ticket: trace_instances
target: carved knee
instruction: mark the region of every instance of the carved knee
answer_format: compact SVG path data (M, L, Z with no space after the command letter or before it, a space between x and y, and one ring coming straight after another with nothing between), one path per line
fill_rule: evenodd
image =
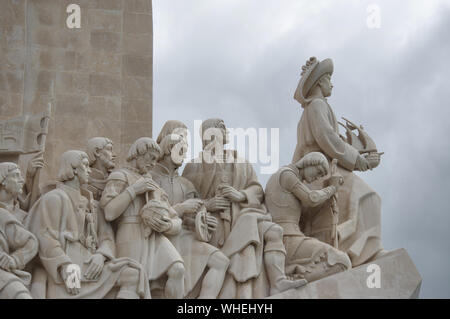
M209 268L212 268L225 271L228 267L230 262L229 258L219 251L217 251L211 255L208 264Z
M136 285L139 281L139 270L138 270L134 268L128 267L121 272L120 279L120 285Z
M266 232L264 237L265 241L264 250L265 253L270 252L279 252L285 254L286 254L285 248L283 242L283 228L277 224L275 224L267 231Z
M167 273L168 277L171 278L181 278L183 277L185 273L185 269L184 265L180 262L176 262L170 267Z
M282 241L283 237L283 229L280 225L276 224L274 224L265 234L265 241L268 242L273 242Z
M17 281L12 281L3 288L3 293L2 298L9 299L32 299L32 298L27 288L21 282Z

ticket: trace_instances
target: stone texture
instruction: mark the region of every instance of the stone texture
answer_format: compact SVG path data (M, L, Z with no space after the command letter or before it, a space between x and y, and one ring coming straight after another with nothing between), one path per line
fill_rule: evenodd
M142 135L151 136L152 130L152 9L150 0L127 1L123 0L79 0L75 2L68 0L1 0L0 5L0 120L15 116L44 112L53 93L54 102L47 140L47 153L45 157L49 164L42 174L41 184L55 177L58 166L56 162L62 152L68 149L84 149L88 138L95 136L108 136L113 140L116 153L121 154L127 151L130 143ZM77 3L81 9L81 29L69 29L66 25L67 14L66 9L70 3ZM142 112L142 116L137 116L137 111Z
M315 299L319 298L338 299L373 299L377 298L382 299L397 299L418 298L422 279L415 266L405 249L398 249L387 254L376 260L344 272L310 283L305 286L287 291L270 297L277 299ZM367 283L367 278L371 273L367 272L367 266L371 264L375 264L379 266L381 271L381 284L380 288L368 288Z

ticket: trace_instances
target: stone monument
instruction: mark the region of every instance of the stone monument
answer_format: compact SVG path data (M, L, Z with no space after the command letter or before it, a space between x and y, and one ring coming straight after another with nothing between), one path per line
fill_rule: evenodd
M167 120L156 141L152 139L152 0L78 0L76 7L68 0L2 0L0 7L0 299L29 298L314 298L418 298L422 279L404 248L390 251L383 250L381 236L381 198L355 172L378 168L382 153L365 129L345 118L340 122L327 100L332 92L333 60L310 58L304 66L294 97L304 108L297 130L297 142L292 163L281 167L269 180L264 190L252 166L234 150L223 149L228 142L228 132L223 120L216 118L204 120L201 127L202 152L180 172L187 146L187 126L180 120ZM79 15L79 23L68 23L71 10ZM344 127L344 136L339 131L339 124Z
M42 182L56 179L59 155L70 149L84 149L87 139L97 136L105 136L114 141L119 158L123 159L131 144L140 136L152 136L152 87L153 33L151 0L76 0L1 0L0 8L0 120L21 116L30 116L46 111L48 103L52 98L53 103L46 144L45 160L48 165L43 169ZM69 28L66 23L69 16L67 9L72 2L80 6L80 28Z

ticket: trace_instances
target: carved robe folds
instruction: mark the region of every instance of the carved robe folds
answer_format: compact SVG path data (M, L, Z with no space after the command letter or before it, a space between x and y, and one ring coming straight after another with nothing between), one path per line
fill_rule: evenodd
M240 191L244 192L247 198L247 202L231 204L230 216L226 216L222 213L212 213L219 221L219 226L213 236L211 243L217 246L231 261L220 298L262 298L269 295L269 285L263 260L264 251L276 250L285 253L284 247L270 247L264 244L264 233L276 224L271 222L271 217L263 203L264 193L251 164L241 159L236 163L209 163L205 161L198 163L196 158L193 163L187 163L182 175L191 181L203 199L208 199L215 196L218 185L223 183L224 176L229 185Z
M19 293L28 291L26 287L30 284L31 279L31 275L27 272L23 270L28 262L36 255L38 248L38 242L34 235L27 231L23 225L7 210L0 206L0 254L6 254L13 258L18 268L8 271L0 268L0 299L8 299L15 298ZM15 282L19 282L19 284L12 289L10 285Z
M172 228L165 232L164 234L153 231L147 236L143 223L140 216L140 212L146 203L144 194L136 196L127 208L115 222L117 227L116 234L117 256L122 257L128 257L140 262L146 271L149 280L153 280L157 279L166 273L169 268L176 262L183 262L182 258L166 235L174 235L179 233L181 229L181 221L172 209L169 210L170 217L172 222ZM113 171L109 176L100 204L103 208L114 198L126 190L129 186L134 184L142 176L133 170L126 168Z
M334 158L338 159L338 173L344 177L344 185L338 189L339 222L337 227L339 236L339 249L347 253L351 259L353 267L364 263L382 250L380 225L381 221L381 200L378 194L372 189L359 177L353 173L358 154L357 150L342 140L339 134L337 121L333 111L325 99L316 98L305 107L298 126L297 133L298 142L293 159L293 164L309 153L316 151L324 153L330 161ZM305 215L305 234L316 238L327 243L331 243L331 221L329 217L329 207L323 207L322 211L308 210ZM313 188L324 188L316 183Z
M302 212L305 208L318 206L324 203L334 194L334 190L328 188L312 191L299 180L299 171L293 164L280 168L269 180L266 187L266 194L265 203L274 221L283 227L283 242L286 248L286 274L298 276L306 279L310 282L324 277L340 271L346 270L351 268L351 264L350 260L346 254L323 242L315 238L305 236L301 231L299 226L302 216Z
M199 241L196 237L195 226L191 227L195 222L195 214L184 214L182 218L184 222L180 234L174 236L170 236L171 241L177 249L183 258L186 269L185 280L185 295L188 295L199 281L207 266L208 261L211 255L219 250L219 249L208 243ZM153 179L165 190L168 196L169 203L176 209L176 205L183 202L188 199L194 198L198 198L197 192L190 181L183 177L179 176L176 171L172 176L163 165L157 164L152 172Z
M139 273L139 281L137 294L142 298L149 298L150 294L147 279L139 264L133 260L121 258L115 259L115 245L113 233L111 227L104 219L103 214L91 214L89 199L83 196L76 190L68 186L61 184L56 189L42 196L35 204L30 211L27 223L29 229L35 234L39 241L39 258L47 274L47 284L42 286L47 288L38 298L95 298L114 297L107 294L117 285L122 272L129 267L137 269ZM60 267L66 264L77 264L81 270L81 287L79 295L70 295L66 290L65 284L60 275ZM90 259L94 253L103 255L106 260L100 276L95 280L86 280L84 274L89 264ZM96 236L97 245L92 246L92 236Z

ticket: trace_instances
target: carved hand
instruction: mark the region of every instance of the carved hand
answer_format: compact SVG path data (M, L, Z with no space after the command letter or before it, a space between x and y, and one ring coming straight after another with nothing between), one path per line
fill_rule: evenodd
M226 209L230 208L230 202L227 198L220 196L216 196L206 201L205 205L207 209L207 211L214 212L218 211L222 211Z
M182 210L181 208L182 213L194 213L198 211L201 207L203 205L203 201L199 199L188 199L181 204L182 208Z
M137 195L145 193L149 191L153 191L159 188L159 186L151 179L142 177L137 181L132 186L136 194Z
M233 202L242 202L246 200L246 195L242 192L237 190L231 186L223 186L221 189L221 194Z
M216 230L218 225L218 221L215 217L208 214L206 217L206 223L210 231L214 231Z
M366 159L366 158L360 155L358 155L355 165L355 170L362 171L366 171L370 169L371 169L369 162Z
M97 279L100 275L102 271L104 266L105 258L102 254L93 254L88 261L90 263L84 275L85 275L86 279L91 280Z
M162 233L167 231L172 227L172 223L170 219L166 217L164 217L158 214L153 214L151 219L148 221L148 225L153 229L158 232Z
M41 151L37 153L36 153L30 161L29 161L27 169L27 173L29 176L30 177L34 177L34 176L36 173L38 168L42 168L44 165L44 161L43 152Z
M371 168L372 169L378 166L380 162L380 154L378 153L370 153L366 155L365 156L365 157L369 164Z
M69 276L68 271L67 273L67 268L69 265L70 264L66 264L60 267L60 275L64 282L66 289L67 292L71 295L78 295L80 292L80 288L74 287L70 287L70 281L66 280Z
M10 271L17 268L17 265L14 259L8 255L4 253L1 253L0 256L0 268L1 268L7 271Z
M328 185L330 186L334 186L337 191L342 184L343 186L344 181L343 177L341 175L335 174L337 175L332 175L328 180Z

